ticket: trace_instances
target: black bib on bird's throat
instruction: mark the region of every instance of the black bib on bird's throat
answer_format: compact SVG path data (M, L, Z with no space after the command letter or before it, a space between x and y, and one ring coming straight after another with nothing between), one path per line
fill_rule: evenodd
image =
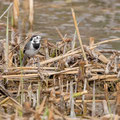
M33 44L34 49L38 49L40 46L40 44Z

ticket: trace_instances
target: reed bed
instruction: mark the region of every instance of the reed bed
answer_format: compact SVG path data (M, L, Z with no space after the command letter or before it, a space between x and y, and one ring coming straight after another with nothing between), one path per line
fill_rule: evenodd
M72 119L80 120L84 120L88 119L95 120L109 120L107 119L119 120L120 118L120 56L119 58L120 51L114 50L102 50L98 48L100 46L105 43L110 42L114 42L120 40L120 38L112 39L96 43L95 42L92 36L89 41L89 45L84 45L80 36L80 31L79 31L74 10L72 8L72 14L75 27L75 33L74 38L69 38L63 36L58 28L56 29L62 40L54 44L46 39L42 40L42 47L39 54L35 56L34 61L33 58L27 61L27 66L21 66L21 60L23 56L22 51L24 45L28 39L22 39L21 35L16 34L16 27L20 23L18 22L19 16L19 5L18 1L14 0L13 8L14 16L14 23L11 29L11 33L12 37L10 39L8 34L9 24L9 14L7 14L7 20L6 41L2 40L1 45L2 50L3 54L1 54L0 59L0 99L0 119L12 119L10 120L19 119L24 119L57 120L74 120ZM30 30L32 29L33 21L33 8L29 8L32 13L28 12L30 16L29 19L30 26ZM33 0L31 0L29 5L33 7ZM5 44L2 49L2 42L6 43ZM79 43L81 44L76 47L74 46ZM8 7L10 9L11 5ZM2 15L0 18L4 17ZM17 32L19 29L17 27ZM4 14L9 12L5 12Z

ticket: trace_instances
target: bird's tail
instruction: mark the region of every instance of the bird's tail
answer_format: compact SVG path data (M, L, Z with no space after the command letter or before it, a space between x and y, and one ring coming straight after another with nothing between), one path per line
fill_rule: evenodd
M28 58L25 54L22 61L22 66L25 66L27 63L27 58Z

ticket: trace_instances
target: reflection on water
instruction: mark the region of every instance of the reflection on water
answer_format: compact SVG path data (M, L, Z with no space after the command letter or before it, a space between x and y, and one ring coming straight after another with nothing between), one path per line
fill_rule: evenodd
M35 0L35 6L34 4L35 12L34 31L37 31L41 32L43 36L49 40L56 41L60 39L60 38L56 31L55 27L58 27L61 32L64 36L66 33L68 37L73 37L74 32L75 30L71 13L71 7L73 7L74 8L76 13L77 19L80 22L79 27L82 39L84 43L88 43L89 41L89 37L95 37L96 42L99 41L112 38L120 37L120 0ZM119 42L110 43L102 46L102 48L111 48L120 49L119 46L120 42L118 41ZM0 5L0 14L5 10L8 5L8 2L3 3L3 1L1 0ZM0 33L0 36L2 36L2 33Z

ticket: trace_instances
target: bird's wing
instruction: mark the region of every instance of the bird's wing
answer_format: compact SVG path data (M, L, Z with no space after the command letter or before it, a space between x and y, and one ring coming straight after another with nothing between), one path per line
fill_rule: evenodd
M24 54L26 50L30 49L30 40L25 46L23 52Z

